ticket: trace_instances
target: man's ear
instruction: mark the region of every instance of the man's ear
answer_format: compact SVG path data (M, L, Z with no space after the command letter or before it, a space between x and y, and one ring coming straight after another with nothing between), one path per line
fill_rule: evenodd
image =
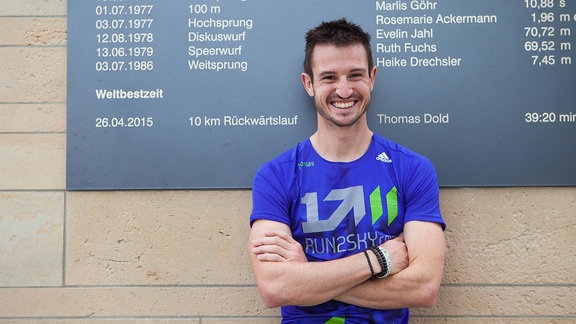
M312 97L314 96L314 92L312 78L306 73L302 73L301 75L302 83L307 93Z
M377 71L377 67L373 67L371 72L370 83L370 91L372 91L374 87L375 83L375 80Z

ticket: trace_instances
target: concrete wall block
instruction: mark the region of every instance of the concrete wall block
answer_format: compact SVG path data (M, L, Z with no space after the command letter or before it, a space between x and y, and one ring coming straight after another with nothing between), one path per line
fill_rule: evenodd
M112 319L77 318L71 319L14 319L4 320L0 319L0 324L10 323L19 324L74 324L78 323L93 324L170 324L202 324L201 319L195 318L181 318L177 319L167 318L134 318Z
M0 35L0 44L10 46L65 46L67 38L67 26L65 17L11 17L0 17L0 29L3 31Z
M32 133L45 132L62 133L66 131L66 104L39 104L0 104L0 133Z
M41 16L64 15L66 14L67 6L67 0L2 0L2 6L0 6L0 16Z
M4 320L0 319L0 324L10 323L21 324L70 324L81 323L104 324L277 324L281 321L279 317L265 318L248 317L232 318L200 318L202 319L186 317L177 319L171 318L145 318L103 319L85 318L63 319L36 319L32 320L28 319L16 319Z
M576 218L570 215L576 215L576 188L503 188L469 189L443 189L441 193L441 204L448 226L446 233L448 249L444 281L448 283L456 283L539 284L576 283L574 272L576 268Z
M0 192L0 287L35 286L62 286L64 209L64 192ZM0 300L0 309L4 301Z
M155 285L178 284L184 285L211 284L227 285L234 284L252 284L253 280L246 249L251 207L250 190L238 191L163 191L69 192L67 200L67 285Z
M0 57L2 57L2 64L0 64L0 97L2 101L7 103L22 102L52 102L50 103L63 102L66 100L66 47L0 47Z
M450 285L442 286L436 306L432 308L414 308L412 314L417 316L478 317L559 317L576 316L576 291L572 285L558 286L533 285L501 286Z
M124 287L56 288L8 288L0 290L0 318L29 318L33 317L44 318L57 317L63 319L73 317L86 317L92 319L106 318L157 317L246 317L279 316L278 309L267 309L257 297L256 287L235 287Z
M448 318L442 317L441 318L435 317L417 317L413 316L409 319L411 324L508 324L512 323L517 324L574 324L574 319L569 317L489 317L485 318L469 317Z
M95 319L101 318L160 317L275 317L279 315L279 309L267 309L260 300L255 287L230 286L224 287L165 287L127 287L25 288L7 288L0 290L0 299L3 305L0 309L0 318L28 318L33 317L46 318L89 317ZM576 293L571 286L448 286L443 289L437 306L433 308L413 309L412 313L414 317L437 317L460 318L470 317L483 318L567 318L576 316Z
M66 154L65 150L66 140L64 134L0 134L0 190L42 190L65 189L65 160Z
M202 322L204 324L242 324L246 323L255 324L276 324L280 323L280 317L274 317L272 318L243 318L229 319L215 318L217 319L211 318L203 319Z

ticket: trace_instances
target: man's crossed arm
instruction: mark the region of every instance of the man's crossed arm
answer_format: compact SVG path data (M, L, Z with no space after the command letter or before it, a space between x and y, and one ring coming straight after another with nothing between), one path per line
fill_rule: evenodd
M403 235L382 244L389 254L392 261L391 277L371 280L372 274L364 253L359 253L340 259L323 262L308 262L300 244L292 238L289 227L281 223L264 220L255 221L251 229L248 247L253 271L262 297L267 306L274 307L287 305L310 306L319 304L333 299L359 306L377 309L391 309L407 307L431 306L435 303L442 276L445 253L445 240L441 225L434 223L414 221L405 224ZM375 273L381 272L378 260L371 250L368 254Z

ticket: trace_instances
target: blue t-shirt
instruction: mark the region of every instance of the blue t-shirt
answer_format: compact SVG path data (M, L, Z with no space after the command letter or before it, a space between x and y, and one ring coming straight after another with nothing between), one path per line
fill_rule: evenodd
M358 253L372 246L377 246L401 233L406 222L415 220L439 223L445 228L439 206L439 192L436 172L428 159L375 134L367 152L357 160L344 163L327 161L319 156L308 139L260 167L254 179L253 188L253 208L249 224L259 219L275 221L289 225L293 236L302 246L309 262L337 259ZM283 323L408 323L409 309L387 310L374 310L334 301L310 307L282 306Z

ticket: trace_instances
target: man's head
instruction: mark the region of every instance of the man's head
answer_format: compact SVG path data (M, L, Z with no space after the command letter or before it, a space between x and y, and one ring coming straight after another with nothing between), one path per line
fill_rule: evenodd
M370 37L358 26L341 19L333 22L326 22L309 32L306 37L307 45L306 49L305 70L301 76L303 85L308 94L313 97L318 115L318 129L331 128L335 126L339 128L353 126L367 127L366 114L371 98L371 92L374 87L375 78L377 69L373 66L369 41Z
M341 19L333 21L324 22L317 27L309 31L306 35L306 43L304 65L304 72L313 78L312 67L312 57L314 49L318 45L333 45L338 47L342 47L356 44L360 44L365 48L368 62L368 70L371 71L373 66L372 52L370 45L370 35L362 30L360 26L347 21L346 19Z

